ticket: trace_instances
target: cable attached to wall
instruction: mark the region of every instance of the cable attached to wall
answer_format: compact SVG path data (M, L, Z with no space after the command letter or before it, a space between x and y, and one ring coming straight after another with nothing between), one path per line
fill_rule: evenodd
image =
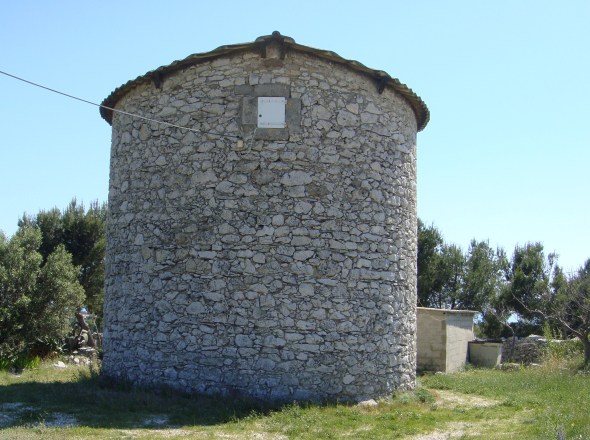
M25 79L9 73L0 70L0 74L4 75L23 82L36 87L41 88L54 93L76 100L101 108L106 109L121 114L135 118L164 125L169 127L176 128L202 134L207 134L222 137L238 139L242 139L242 137L238 135L221 134L213 132L200 130L167 122L161 120L150 118L136 114L123 111L89 101L51 88Z

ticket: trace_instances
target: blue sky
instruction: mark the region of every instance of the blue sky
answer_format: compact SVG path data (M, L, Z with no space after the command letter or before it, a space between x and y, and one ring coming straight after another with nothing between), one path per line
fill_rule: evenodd
M590 137L588 130L590 91L590 2L586 0L546 1L541 0L447 1L306 1L288 2L236 1L214 2L184 1L105 1L98 2L25 0L4 3L0 10L0 70L99 103L116 87L148 71L194 53L207 52L221 45L248 42L277 30L302 44L332 51L376 69L384 70L412 88L429 106L432 121L418 136L418 213L421 219L438 227L446 240L466 249L471 239L488 240L492 246L502 246L511 255L515 245L540 240L548 252L556 251L565 270L574 270L590 257L590 235L588 231L590 175ZM98 108L51 93L0 75L0 197L0 230L12 236L23 213L36 214L40 209L65 208L73 197L86 203L107 200L111 127L99 116Z

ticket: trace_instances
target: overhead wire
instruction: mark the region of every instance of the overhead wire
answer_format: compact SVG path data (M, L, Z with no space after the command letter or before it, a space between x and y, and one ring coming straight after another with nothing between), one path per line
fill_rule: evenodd
M166 126L180 129L202 134L207 134L222 137L226 137L238 139L242 137L238 135L222 134L209 131L201 130L175 124L157 119L151 118L117 109L100 104L81 98L69 94L17 76L0 70L0 74L4 75L23 82L72 99L121 114L150 122L161 124Z

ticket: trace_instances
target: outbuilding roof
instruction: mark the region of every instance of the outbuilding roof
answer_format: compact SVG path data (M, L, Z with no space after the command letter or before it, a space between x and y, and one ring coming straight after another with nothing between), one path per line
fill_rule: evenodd
M383 71L369 68L357 61L346 59L331 51L322 50L298 44L290 37L282 35L276 31L271 35L259 37L253 42L221 46L212 51L190 55L182 60L177 60L166 66L162 66L158 68L127 82L116 89L101 103L100 112L101 116L111 125L113 110L119 100L133 88L146 82L153 82L158 86L165 77L179 70L204 62L209 61L225 56L247 51L259 51L262 57L266 57L266 50L269 44L276 43L280 45L282 56L289 51L296 51L313 55L326 60L346 66L351 69L369 76L375 80L377 89L381 92L387 87L391 88L403 96L410 104L416 116L418 131L422 130L427 124L429 120L429 111L425 103L407 86Z

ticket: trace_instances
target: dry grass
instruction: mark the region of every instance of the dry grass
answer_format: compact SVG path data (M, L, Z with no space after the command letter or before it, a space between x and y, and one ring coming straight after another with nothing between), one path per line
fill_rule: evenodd
M0 372L0 439L126 438L131 439L251 439L255 440L280 439L364 439L397 438L409 440L477 439L520 439L555 438L562 427L568 439L590 438L590 419L586 411L590 404L590 377L559 368L524 369L508 372L488 370L472 370L457 374L429 376L421 379L421 385L416 392L402 393L390 400L366 408L353 405L306 405L294 404L272 407L253 402L198 396L189 397L165 390L158 393L117 385L103 386L95 371L81 366L58 369L45 364L37 370L27 371L20 376Z

